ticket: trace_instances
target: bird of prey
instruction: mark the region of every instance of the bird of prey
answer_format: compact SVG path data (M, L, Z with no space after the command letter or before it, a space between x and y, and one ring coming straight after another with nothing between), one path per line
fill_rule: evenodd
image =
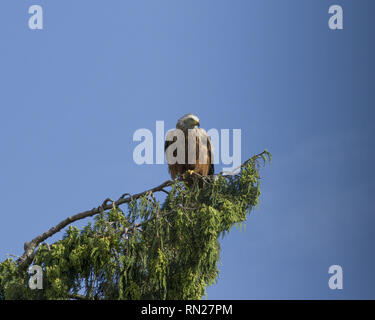
M213 154L213 149L210 138L205 130L199 127L200 125L199 118L195 115L190 113L181 117L176 124L176 129L169 131L166 136L165 146L165 150L170 176L174 179L179 176L187 180L189 178L185 175L193 175L194 173L201 176L208 176L214 174Z

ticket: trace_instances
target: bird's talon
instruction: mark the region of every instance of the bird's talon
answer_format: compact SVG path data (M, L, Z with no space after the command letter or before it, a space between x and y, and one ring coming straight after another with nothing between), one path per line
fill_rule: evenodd
M181 176L183 179L187 179L189 175L190 176L194 174L194 170L188 170L181 175Z

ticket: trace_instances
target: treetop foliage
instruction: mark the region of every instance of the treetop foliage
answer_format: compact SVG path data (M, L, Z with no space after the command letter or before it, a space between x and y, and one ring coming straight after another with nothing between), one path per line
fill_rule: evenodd
M219 238L229 232L233 225L241 226L245 223L247 216L258 203L260 192L259 160L263 158L264 163L272 157L267 150L245 162L237 174L227 176L220 174L210 178L197 178L193 185L187 185L181 180L174 180L165 199L150 192L126 204L126 208L116 207L114 202L111 209L98 214L81 230L73 226L67 228L62 239L50 244L43 242L36 249L32 264L39 265L43 271L43 289L30 290L28 283L30 275L16 263L11 257L0 263L0 299L201 299L205 294L206 287L216 282L219 274L217 264L220 258L220 249Z

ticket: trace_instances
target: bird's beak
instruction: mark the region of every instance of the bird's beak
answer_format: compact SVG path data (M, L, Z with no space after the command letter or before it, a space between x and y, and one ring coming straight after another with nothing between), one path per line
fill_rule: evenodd
M196 124L199 128L200 126L200 122L198 121L197 120Z

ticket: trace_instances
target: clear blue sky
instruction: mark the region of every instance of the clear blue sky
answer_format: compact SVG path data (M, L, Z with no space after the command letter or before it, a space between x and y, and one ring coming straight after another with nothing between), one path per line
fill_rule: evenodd
M154 130L155 120L164 120L167 128L174 128L177 118L188 112L197 113L204 128L242 128L242 160L266 148L273 153L273 164L264 168L259 209L252 213L243 232L235 229L223 240L219 282L208 289L207 299L354 298L375 298L375 266L374 253L375 233L374 114L375 98L374 1L257 0L231 1L212 0L190 1L182 0L90 1L2 0L0 14L0 115L0 193L1 213L0 236L0 260L4 260L7 253L21 255L24 242L43 232L69 215L94 207L107 197L116 198L125 192L135 193L168 180L167 165L138 166L133 161L133 132L141 127ZM344 8L344 30L334 32L328 28L328 6L339 3ZM43 5L44 13L44 29L39 31L28 30L28 7L33 4ZM334 264L342 265L344 274L344 289L332 291L328 287L328 267Z

